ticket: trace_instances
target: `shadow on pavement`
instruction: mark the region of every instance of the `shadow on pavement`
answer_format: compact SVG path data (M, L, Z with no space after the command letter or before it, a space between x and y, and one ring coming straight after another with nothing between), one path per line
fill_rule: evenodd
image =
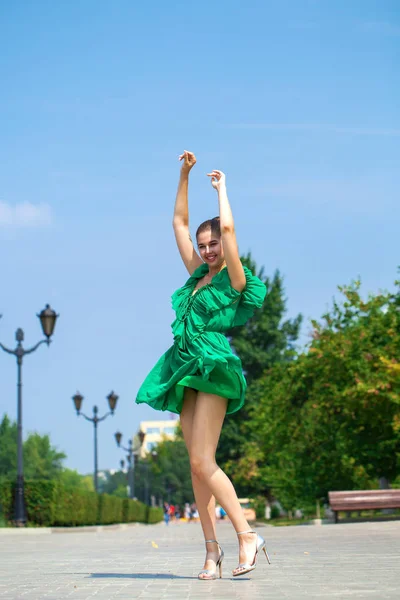
M191 576L180 576L172 574L164 573L92 573L88 574L93 578L121 578L144 579L198 579L197 577Z
M57 573L57 574L68 575L86 575L92 578L109 578L142 579L156 579L161 580L172 579L181 579L198 580L198 576L180 576L168 573L101 573L79 572L67 572ZM250 581L251 577L238 577L228 576L221 579L230 580L238 582L242 581Z

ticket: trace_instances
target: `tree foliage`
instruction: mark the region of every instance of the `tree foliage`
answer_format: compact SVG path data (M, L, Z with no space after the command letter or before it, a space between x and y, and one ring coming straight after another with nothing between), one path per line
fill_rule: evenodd
M286 312L286 301L282 276L277 269L271 279L264 275L264 268L258 269L250 253L242 258L242 262L265 283L268 292L265 300L261 308L255 311L254 317L248 321L245 325L231 329L228 335L229 340L236 353L240 356L248 385L262 376L263 372L279 362L290 360L295 356L295 345L298 338L302 319L300 313L296 318L284 320L284 316Z
M31 433L27 438L23 445L24 463L24 474L27 479L55 479L60 475L63 469L62 461L66 458L65 454L52 447L50 440L49 435L41 435L37 433Z
M286 302L283 281L279 271L275 272L272 278L265 276L263 267L259 270L250 253L242 258L242 262L265 283L268 292L262 307L255 311L254 317L243 326L230 330L228 337L234 351L240 356L248 385L245 406L238 412L226 418L222 431L217 452L218 463L232 476L238 460L244 458L244 449L249 439L256 439L253 435L253 431L245 427L251 407L256 401L256 392L257 382L265 371L282 362L292 361L296 354L296 345L302 320L301 314L294 318L285 320ZM238 487L239 494L247 495L248 485L243 486L239 482Z
M235 465L235 482L255 492L271 490L288 509L327 496L328 490L361 489L378 487L378 478L383 476L393 481L400 473L400 292L379 294L363 301L359 291L360 281L349 286L339 288L345 299L340 303L334 302L332 310L324 315L321 322L313 321L313 338L306 351L299 355L295 361L275 365L264 374L253 387L253 400L244 429L249 435L241 458Z
M149 496L154 495L158 501L162 499L182 506L187 502L193 502L194 498L191 482L190 465L187 450L184 441L178 437L176 440L165 440L159 443L156 448L156 456L150 454L145 458L140 460L135 470L135 491L137 496L140 500L145 501L147 491Z
M28 479L54 479L60 476L63 469L62 462L67 456L52 446L48 435L41 435L37 433L31 433L23 443L24 476ZM11 479L15 479L17 472L17 426L16 422L12 422L5 413L0 424L0 477L7 477Z
M15 478L17 470L17 426L16 422L11 422L7 414L5 414L0 424L0 477L4 477L7 476Z
M111 495L115 495L121 497L128 497L128 482L127 473L121 470L116 472L104 471L105 479L99 479L99 491L102 493L106 493Z
M35 432L29 434L23 444L24 478L31 481L57 480L67 488L85 491L94 491L93 477L89 476L83 476L76 471L64 467L63 462L66 457L65 453L61 452L51 444L49 435L41 435ZM10 420L6 413L0 423L0 479L16 480L17 472L17 423Z
M66 468L64 468L59 475L59 481L63 484L65 488L73 488L77 490L95 492L93 477L90 475L81 475L78 471Z

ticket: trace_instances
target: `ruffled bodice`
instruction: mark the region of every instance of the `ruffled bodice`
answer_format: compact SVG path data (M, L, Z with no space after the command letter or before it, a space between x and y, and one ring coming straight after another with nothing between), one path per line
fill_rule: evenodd
M158 410L168 410L172 412L181 413L185 388L191 388L204 393L216 395L228 400L227 415L240 409L245 400L246 383L242 370L240 358L233 353L225 333L233 327L245 324L257 308L261 307L267 291L265 284L245 267L246 285L241 293L232 288L227 268L222 269L210 282L194 292L198 281L208 273L208 265L201 264L183 286L172 295L172 306L176 314L172 327L174 343L160 359L148 375L140 388L136 399L137 403L146 403Z
M172 295L172 306L176 313L176 320L171 324L175 342L186 345L189 339L191 343L206 332L217 332L224 333L233 327L245 324L254 313L255 309L261 307L266 294L266 286L259 278L254 276L247 267L243 267L246 278L246 285L243 291L239 292L232 287L228 272L226 267L213 277L212 281L193 293L198 281L208 273L208 268L207 264L201 264L183 286Z

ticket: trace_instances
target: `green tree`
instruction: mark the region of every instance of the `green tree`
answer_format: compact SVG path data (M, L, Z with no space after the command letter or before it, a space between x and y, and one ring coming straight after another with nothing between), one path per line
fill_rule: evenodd
M120 497L128 497L127 487L128 485L127 474L121 470L112 473L109 471L105 472L106 480L100 480L99 483L100 493L106 493L112 495L116 495Z
M59 475L59 479L64 486L68 488L73 488L88 491L94 491L94 486L93 477L90 475L82 475L77 472L79 471L64 468Z
M248 385L262 376L263 372L279 362L293 359L296 354L296 349L295 345L298 338L302 319L300 313L296 318L284 320L284 316L286 312L286 301L282 277L277 269L271 279L264 275L264 267L258 270L257 265L249 253L242 258L242 262L265 283L268 292L262 307L255 311L254 317L243 326L234 328L229 333L228 338L236 353L240 356Z
M26 479L54 479L58 477L62 471L63 467L62 462L66 457L64 453L51 446L49 435L41 435L37 433L31 433L27 438L23 445L24 463L24 474Z
M16 422L11 422L7 414L4 414L3 418L0 424L0 477L6 477L15 478L17 470L17 426Z
M65 453L60 452L52 446L48 435L41 436L37 433L31 433L23 443L24 475L26 479L53 479L59 476L63 469L62 462L66 457ZM12 479L16 478L17 468L17 426L16 422L12 422L7 415L4 415L0 426L0 477L6 477Z
M178 505L183 506L185 502L193 502L193 494L190 471L190 465L187 450L184 441L179 438L175 440L165 440L159 443L156 448L157 456L149 454L146 458L139 460L135 472L135 493L140 500L144 501L146 494L146 481L148 481L150 495L154 495L159 500L166 500Z
M306 352L290 363L275 365L258 381L257 404L251 406L245 429L256 431L258 436L255 442L250 437L244 447L245 452L236 465L235 481L255 487L269 487L288 509L314 502L316 498L326 498L329 490L373 488L378 486L378 478L383 476L392 481L400 474L400 292L379 294L363 301L359 292L360 283L356 282L350 286L339 288L345 297L343 302L334 304L331 312L324 315L321 324L313 320L313 338Z
M128 492L126 484L121 484L114 490L112 495L122 498L127 498L128 496Z
M278 363L292 361L296 354L295 345L297 340L303 316L299 315L293 319L284 319L286 311L286 301L282 276L277 270L272 278L264 276L264 267L259 270L250 253L242 258L242 262L265 283L268 292L262 307L255 311L254 317L243 326L232 329L229 333L228 337L232 347L241 359L248 386L245 406L238 412L227 417L222 430L217 452L217 460L230 476L234 474L237 462L244 456L244 447L250 439L256 444L257 432L245 427L252 405L257 402L257 382L264 373L274 365ZM246 484L241 478L238 487L239 494L247 495L254 490Z

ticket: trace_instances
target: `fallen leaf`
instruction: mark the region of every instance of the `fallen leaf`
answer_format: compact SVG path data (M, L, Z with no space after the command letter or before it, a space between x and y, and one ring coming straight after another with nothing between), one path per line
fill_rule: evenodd
M305 555L309 555L309 552L305 551L304 553Z
M158 548L158 546L156 542L152 541L151 544L152 542L152 547L154 548Z

